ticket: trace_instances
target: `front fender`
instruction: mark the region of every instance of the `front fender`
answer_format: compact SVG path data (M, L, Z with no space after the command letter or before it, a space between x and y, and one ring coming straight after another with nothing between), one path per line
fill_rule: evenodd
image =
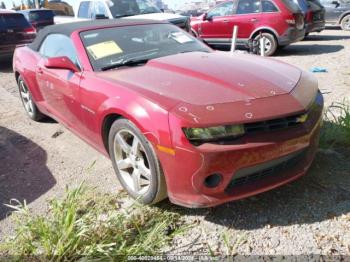
M155 147L159 145L167 147L172 147L172 143L170 135L169 124L169 112L156 104L142 97L138 97L128 98L129 103L125 103L124 97L119 97L108 98L99 108L97 114L99 116L98 123L102 131L104 120L110 115L117 114L129 120L135 124L141 132Z

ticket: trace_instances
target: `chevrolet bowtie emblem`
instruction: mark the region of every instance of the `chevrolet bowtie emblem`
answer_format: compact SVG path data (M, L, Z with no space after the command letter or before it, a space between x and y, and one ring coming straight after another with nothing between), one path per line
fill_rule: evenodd
M308 118L308 114L304 114L302 115L296 119L296 122L299 123L305 123L306 122Z

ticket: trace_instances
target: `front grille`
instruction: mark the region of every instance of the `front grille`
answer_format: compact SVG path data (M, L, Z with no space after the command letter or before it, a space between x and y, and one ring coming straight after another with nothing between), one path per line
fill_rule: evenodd
M225 191L229 194L235 188L251 184L259 181L277 176L284 176L283 172L291 169L297 165L301 161L306 157L307 150L303 150L298 152L276 160L256 166L240 170L234 175L234 177L227 187Z
M265 121L246 124L245 123L245 128L246 134L247 134L264 131L273 131L287 128L302 124L304 122L302 121L303 117L307 116L307 113L302 113L304 114L300 114L292 116L286 117L270 120Z

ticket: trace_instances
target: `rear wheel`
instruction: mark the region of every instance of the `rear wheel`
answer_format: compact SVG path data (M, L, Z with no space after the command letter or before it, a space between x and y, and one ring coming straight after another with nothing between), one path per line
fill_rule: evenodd
M341 25L342 30L349 31L350 31L350 15L346 15L341 21L340 25Z
M134 198L144 204L153 204L159 202L167 197L166 185L164 176L158 159L152 146L133 123L125 119L119 119L114 122L109 133L109 151L113 166L119 180L124 189Z
M309 33L305 33L303 40L305 40L309 35Z
M260 39L263 38L265 43L265 56L270 56L274 54L276 52L278 45L276 38L271 34L269 33L260 33L262 34L258 34L254 39L256 41L258 41L258 48L257 53L260 54L261 54L260 43Z
M35 104L34 99L33 101L32 95L26 84L21 76L19 76L18 81L19 92L21 99L22 103L27 114L31 119L35 121L39 121L43 119L45 116L39 110Z

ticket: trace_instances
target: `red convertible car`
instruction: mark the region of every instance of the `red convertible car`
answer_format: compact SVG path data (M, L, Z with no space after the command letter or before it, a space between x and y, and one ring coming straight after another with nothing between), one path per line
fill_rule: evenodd
M246 197L272 189L296 179L305 174L312 162L316 151L322 118L323 98L313 76L294 67L271 59L248 55L216 52L177 27L167 23L138 20L100 20L50 26L42 30L31 45L16 49L13 62L15 75L24 107L30 118L37 121L46 116L54 118L105 155L110 158L120 182L130 195L145 204L155 203L167 197L174 203L189 207L207 207Z

